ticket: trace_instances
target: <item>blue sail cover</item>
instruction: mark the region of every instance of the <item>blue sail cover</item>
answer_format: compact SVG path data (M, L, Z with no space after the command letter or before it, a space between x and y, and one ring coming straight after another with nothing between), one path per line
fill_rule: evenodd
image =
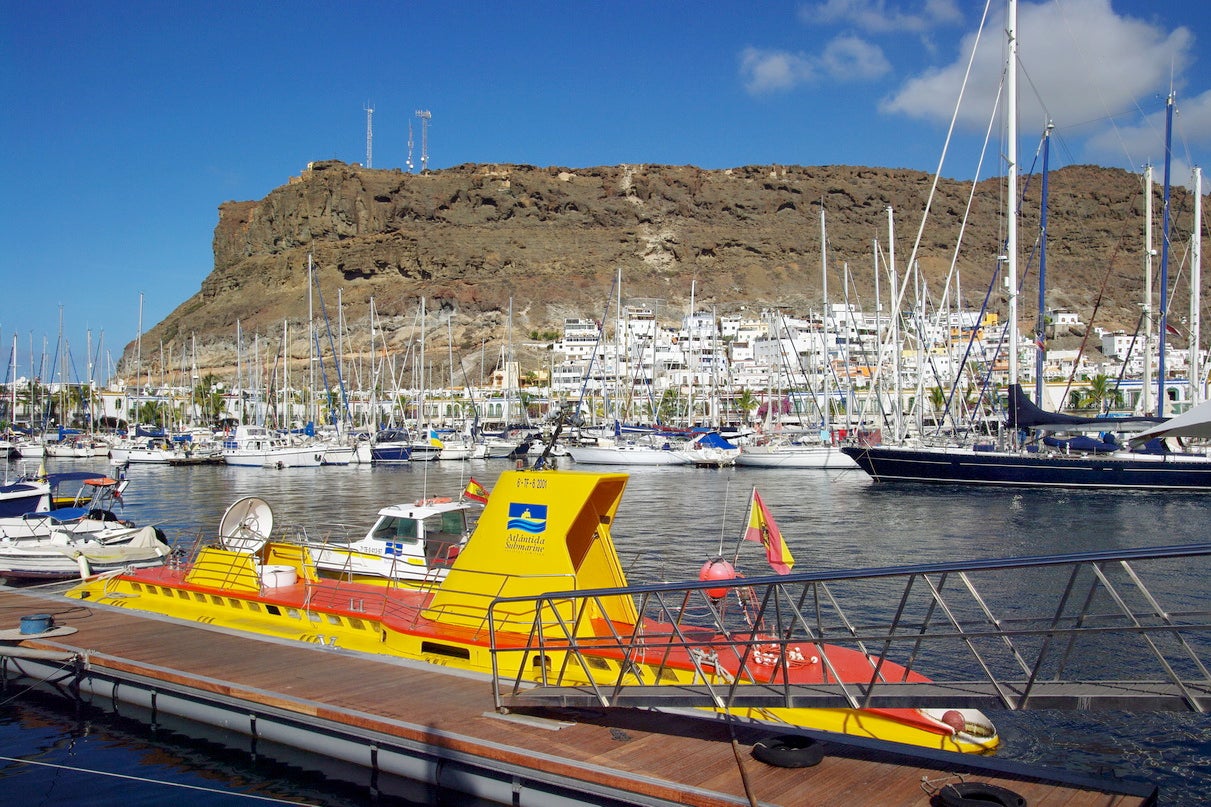
M1161 423L1164 418L1148 417L1086 417L1050 412L1042 409L1030 401L1020 385L1016 384L1009 388L1009 426L1016 428L1061 428L1093 430L1120 427L1126 423Z
M735 445L731 443L718 432L708 432L695 440L699 445L712 448L731 449L736 449Z

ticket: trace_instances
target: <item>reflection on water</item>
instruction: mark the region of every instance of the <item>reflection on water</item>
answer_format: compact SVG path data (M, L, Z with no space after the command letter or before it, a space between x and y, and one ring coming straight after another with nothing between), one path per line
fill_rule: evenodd
M631 468L629 484L612 531L631 583L694 579L705 559L736 553L752 488L756 486L780 526L796 558L796 570L835 570L1204 542L1211 508L1205 494L1176 494L1027 490L975 490L950 486L874 485L861 472L821 472L747 468L717 470L658 468ZM190 544L199 533L213 534L226 507L238 497L257 494L272 506L277 525L370 525L380 506L435 495L457 495L472 476L491 490L508 461L474 461L466 463L422 463L386 468L342 467L276 470L216 466L131 468L124 515L143 524L157 524L177 543ZM1151 714L1026 712L993 714L1005 740L999 755L1101 775L1160 783L1164 804L1211 802L1211 784L1203 774L1211 756L1211 717L1186 714ZM759 548L750 543L739 560L749 575L767 573ZM1205 607L1206 581L1190 579L1191 601ZM82 461L61 461L53 470L92 467ZM155 763L139 763L143 776L161 776ZM0 777L13 776L13 769L0 769Z

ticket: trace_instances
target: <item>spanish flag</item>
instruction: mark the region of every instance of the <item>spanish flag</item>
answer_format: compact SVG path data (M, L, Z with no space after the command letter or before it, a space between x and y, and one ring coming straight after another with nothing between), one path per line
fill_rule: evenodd
M489 496L489 491L472 477L463 493L464 498L480 502L486 504Z
M766 550L767 561L778 574L789 574L794 564L794 559L776 523L766 507L755 487L750 504L748 523L743 539L762 543Z

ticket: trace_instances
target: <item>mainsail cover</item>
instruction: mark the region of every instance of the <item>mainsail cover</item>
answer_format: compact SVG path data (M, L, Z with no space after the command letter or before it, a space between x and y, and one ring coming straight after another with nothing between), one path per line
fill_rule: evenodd
M1153 438L1176 437L1201 438L1211 438L1211 400L1194 407L1183 414L1165 421L1154 427L1140 433L1131 438L1132 442L1143 442Z
M1125 429L1127 424L1135 424L1137 428L1142 424L1161 423L1163 419L1154 417L1086 417L1050 412L1042 409L1029 400L1021 386L1017 384L1009 386L1009 425L1013 428L1052 430L1076 430Z

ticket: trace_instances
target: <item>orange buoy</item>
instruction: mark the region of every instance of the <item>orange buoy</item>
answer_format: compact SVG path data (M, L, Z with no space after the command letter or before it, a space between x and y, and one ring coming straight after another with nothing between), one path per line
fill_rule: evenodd
M706 562L700 570L699 578L700 582L733 580L737 576L733 565L719 557ZM712 588L706 590L706 595L712 599L720 599L727 595L728 588Z

